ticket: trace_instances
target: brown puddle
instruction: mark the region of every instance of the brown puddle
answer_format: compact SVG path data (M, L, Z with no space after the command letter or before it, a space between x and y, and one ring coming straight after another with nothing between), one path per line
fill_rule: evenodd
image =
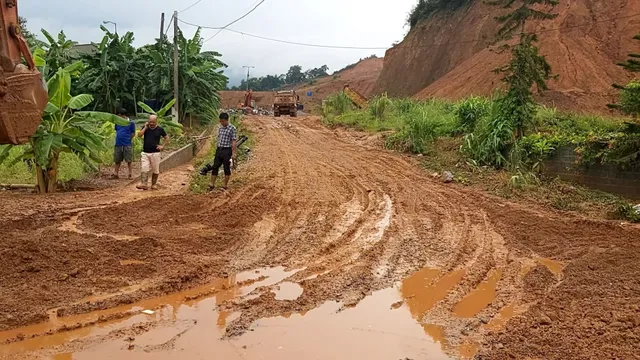
M510 319L524 311L522 307L519 307L514 304L510 304L501 309L496 317L495 317L487 324L483 326L484 329L492 331L496 331L502 329Z
M11 330L0 333L0 344L16 337L20 334L26 336L27 340L12 343L0 346L0 357L63 345L73 340L91 336L105 335L114 330L126 328L137 323L153 321L177 321L179 311L184 307L189 308L195 305L210 305L209 312L222 302L245 295L262 286L271 286L295 274L298 270L287 272L284 267L248 271L228 278L215 280L210 284L185 291L128 305L97 311L87 314L58 318L53 314L48 322ZM69 331L55 332L61 327L74 327L78 324L89 324L88 326ZM218 313L217 323L223 323L222 328L226 327L226 318L230 314ZM146 309L157 309L153 315L146 315L139 313ZM213 292L216 296L200 301L196 300L201 296L210 296ZM35 335L42 335L48 332L57 333L30 338ZM112 320L97 322L100 318L104 319L115 318ZM248 283L245 287L237 284Z
M291 282L284 282L276 286L276 288L271 291L275 293L275 300L288 300L290 301L298 299L303 293L303 288L299 284Z
M547 267L553 274L557 276L562 275L564 267L564 264L560 263L560 262L549 259L543 258L539 258L538 257L537 262Z
M460 355L461 359L473 359L479 349L479 345L477 343L471 342L467 342L460 345L458 350Z
M440 275L440 271L435 269L425 268L410 276L402 282L401 292L407 306L416 320L420 321L423 315L429 310L438 302L444 299L448 294L460 281L465 274L464 270L458 270L443 276L434 283L434 280Z
M481 283L478 287L466 296L458 303L453 307L453 316L461 318L471 318L487 307L495 298L496 288L502 274L501 270L493 270L489 276L489 278Z
M227 324L240 314L218 311L218 305L229 299L240 299L260 287L286 288L295 283L281 282L296 273L278 269L264 269L258 274L252 271L240 274L229 279L224 279L200 288L119 308L120 312L127 310L155 309L154 315L134 314L122 319L105 322L84 328L0 346L0 357L20 354L25 357L35 354L58 360L143 359L201 359L250 360L254 359L293 360L312 358L323 359L378 359L382 360L411 358L449 359L442 349L447 346L443 327L423 325L416 321L409 306L401 306L393 311L392 306L402 300L404 295L394 288L378 291L365 298L354 308L344 309L340 303L330 301L307 313L257 320L249 331L237 338L223 339ZM432 273L424 271L422 281L423 289L440 293L440 287L452 288L463 275L456 272L447 275L433 285L426 283ZM58 325L86 321L106 312L118 313L112 309L79 317L56 319ZM15 330L27 334L51 328L51 323ZM146 330L127 341L129 334L122 332L137 324ZM185 299L212 290L218 291L208 297L185 301ZM86 340L71 347L54 348L80 338ZM0 337L5 338L9 335L0 332ZM414 299L422 292L414 292ZM109 334L118 329L118 335ZM425 301L434 301L432 297Z

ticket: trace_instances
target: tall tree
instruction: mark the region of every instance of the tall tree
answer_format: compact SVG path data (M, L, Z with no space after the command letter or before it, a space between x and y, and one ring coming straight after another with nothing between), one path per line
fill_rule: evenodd
M104 34L101 44L93 44L98 51L81 56L87 65L87 70L81 75L78 86L80 91L94 94L96 100L93 108L103 111L113 112L118 107L127 106L132 109L136 101L137 89L146 82L142 72L146 65L141 60L133 46L134 36L133 32L128 32L122 36L111 32L103 26L100 26Z
M177 41L179 56L179 71L180 87L179 91L180 119L185 119L187 114L192 114L211 119L219 108L220 100L219 91L225 88L228 78L221 73L226 66L220 59L221 54L211 51L202 51L202 45L203 41L200 28L191 39L185 38L182 30L178 32ZM154 94L153 99L165 103L173 99L173 95L171 94L173 73L172 46L167 39L160 44L144 47L144 57L148 63L148 77L153 86L148 90L148 94Z
M629 56L629 58L626 62L620 63L618 64L627 70L633 72L640 72L640 53L631 53L627 55ZM633 38L636 40L640 40L640 33Z
M558 15L551 12L555 6L559 4L559 0L491 0L488 4L501 7L505 9L513 9L514 5L518 5L514 10L495 18L501 25L496 35L498 41L511 39L516 32L520 30L520 41L510 49L512 56L509 63L494 71L504 74L503 81L508 85L508 92L501 100L501 115L510 121L516 131L516 139L524 136L525 126L535 115L535 104L532 91L533 85L537 86L539 92L547 89L546 82L552 77L551 68L544 56L540 55L538 49L535 44L537 40L536 34L529 34L524 31L528 20L547 20L554 19ZM546 7L546 9L537 10L533 7L541 8ZM506 44L503 48L509 48Z
M634 122L637 122L640 115L640 81L636 79L624 86L616 84L612 86L620 91L620 102L617 104L609 104L608 107L618 110L625 115L629 115L633 118ZM640 54L630 53L628 61L619 63L618 65L631 72L640 72L640 60ZM640 41L640 33L633 38Z
M293 67L292 65L286 75L286 80L287 84L292 84L299 83L305 80L305 76L303 72L302 71L302 67L298 65L294 65Z
M44 67L43 76L48 79L50 72L54 73L60 68L64 68L79 60L79 55L75 48L77 42L68 39L64 31L60 31L55 39L49 32L44 29L41 30L47 41L40 44L45 53L42 58L46 61L46 66Z
M28 28L26 19L22 17L19 17L18 20L23 36L26 40L31 51L34 52L35 48L40 47L43 45L42 41L38 40L35 35Z

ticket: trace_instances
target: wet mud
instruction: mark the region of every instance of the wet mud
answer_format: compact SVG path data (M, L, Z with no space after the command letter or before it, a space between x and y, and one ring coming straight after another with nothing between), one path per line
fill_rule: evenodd
M7 265L0 268L0 357L10 359L122 359L203 358L215 354L228 359L300 359L315 354L321 358L419 359L634 358L639 352L640 288L640 229L616 223L589 221L569 215L516 204L455 185L444 185L424 172L412 158L364 147L344 133L326 130L316 118L281 119L252 117L246 119L258 142L250 161L234 176L230 192L197 196L185 194L193 168L184 167L161 176L163 191L141 193L132 188L40 197L0 193L5 210L0 215L0 254Z

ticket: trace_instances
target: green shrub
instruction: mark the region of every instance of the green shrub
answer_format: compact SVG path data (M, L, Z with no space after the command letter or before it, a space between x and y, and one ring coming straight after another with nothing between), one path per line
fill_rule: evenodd
M468 133L474 130L479 120L488 115L490 107L490 102L487 98L471 97L462 101L458 104L456 109L457 123L457 132L462 133Z
M418 0L418 2L408 15L407 22L411 29L417 25L422 20L429 18L431 15L440 10L453 11L471 2L468 0Z
M369 102L369 110L372 116L378 119L383 120L386 116L389 111L392 108L393 104L392 100L389 99L386 94L376 97Z
M326 118L341 115L349 111L353 110L353 105L350 98L343 92L340 92L329 96L323 101L322 110L323 116Z
M510 119L503 116L499 103L494 102L491 107L490 114L478 123L474 132L465 136L464 143L462 149L463 153L471 159L473 164L478 165L486 165L498 168L504 167L507 163L505 155L508 145L512 142L514 129L513 124Z
M640 214L633 205L629 203L623 202L618 205L614 213L615 218L621 220L625 220L636 223L640 222Z
M396 116L400 124L400 128L398 132L387 139L386 146L389 148L416 153L427 153L434 140L438 137L445 136L449 136L453 134L456 126L456 119L452 105L442 101L430 100L425 102L407 101L401 101L396 104Z

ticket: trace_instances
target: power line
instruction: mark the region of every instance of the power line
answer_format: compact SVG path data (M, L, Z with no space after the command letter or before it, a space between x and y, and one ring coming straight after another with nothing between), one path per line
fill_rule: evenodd
M246 17L256 10L260 5L266 1L267 0L262 0L257 4L249 11L239 18L226 25L220 29L212 36L204 41L203 43L205 43L213 39L214 38L224 30L228 28L230 26L238 22Z
M227 28L229 25L222 27L216 27L204 26L180 20L179 21L188 25L199 27L204 29L219 30L217 34L224 30L242 35L270 41L287 44L300 46L324 48L341 49L368 50L386 50L390 47L369 47L347 46L329 45L305 43L278 39L251 34ZM538 34L556 31L568 30L588 26L599 23L603 23L640 16L640 13L620 17L607 19L606 19L585 24L576 25L556 28L545 29L534 32L531 34ZM488 39L474 39L455 42L429 44L425 45L399 45L395 48L427 48L443 46L468 44L485 41ZM205 42L211 39L210 37Z
M203 1L201 0L199 0L197 1L191 5L184 9L178 12L181 13L182 13L192 8L201 2Z

